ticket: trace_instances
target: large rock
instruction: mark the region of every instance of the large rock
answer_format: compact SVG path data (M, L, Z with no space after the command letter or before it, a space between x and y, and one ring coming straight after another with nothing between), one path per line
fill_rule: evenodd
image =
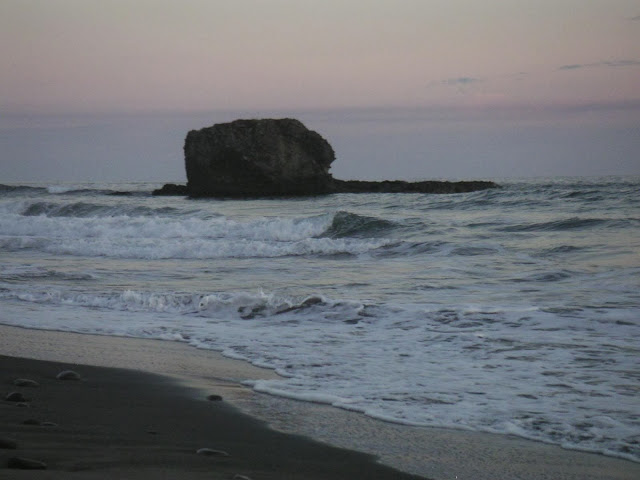
M306 128L300 121L293 119L263 119L259 120L240 120L191 131L187 135L184 147L187 185L168 184L152 193L156 195L178 195L224 197L247 197L326 194L337 193L460 193L499 187L492 182L480 181L445 182L439 181L407 182L403 181L348 181L333 179L329 171L335 155L331 145L317 133Z
M188 132L184 146L188 193L193 196L307 195L327 192L332 179L328 172L335 155L331 145L317 133L306 128L300 121L293 119L265 119L261 120L238 120Z

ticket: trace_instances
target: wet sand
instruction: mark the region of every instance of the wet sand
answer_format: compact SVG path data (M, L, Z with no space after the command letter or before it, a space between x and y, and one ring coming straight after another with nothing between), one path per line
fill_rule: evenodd
M9 446L15 441L15 448L0 448L0 478L77 479L111 478L142 479L244 479L406 479L415 478L379 464L370 456L322 444L306 438L281 433L267 427L264 423L241 412L225 401L209 400L205 394L224 396L232 387L225 388L225 382L211 384L207 391L179 384L169 377L125 369L97 367L68 362L35 360L0 355L2 398L11 392L21 392L26 401L3 401L0 405L0 445ZM17 457L43 462L47 470L18 470L6 468ZM68 368L80 374L81 380L60 380L55 377ZM12 383L18 378L34 380L39 386L17 386Z
M0 449L0 478L133 478L238 478L263 479L416 478L376 463L374 457L349 450L358 449L378 454L384 462L433 479L531 479L619 480L640 478L640 464L593 454L581 453L507 436L394 425L330 407L257 394L239 384L245 380L277 378L274 372L223 357L215 352L195 349L181 343L43 331L0 326L0 380L2 399L11 391L21 391L30 401L24 403L4 401L0 405L1 437L16 441L18 449ZM9 457L35 458L48 464L45 471L7 470ZM63 369L71 369L83 376L81 381L61 381L54 378ZM22 377L38 381L40 387L16 387L11 382ZM202 455L195 452L203 447L229 454ZM208 395L221 395L225 401L209 401ZM312 437L344 448L337 448L308 439ZM25 425L25 421L50 422L55 424Z

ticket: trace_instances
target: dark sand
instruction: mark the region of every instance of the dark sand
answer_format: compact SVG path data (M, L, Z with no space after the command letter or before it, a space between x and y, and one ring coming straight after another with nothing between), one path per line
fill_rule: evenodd
M16 440L17 449L0 449L0 478L77 479L109 478L144 479L233 479L237 474L253 479L402 479L418 478L378 464L371 456L324 445L306 438L277 432L222 401L208 401L202 391L179 385L167 377L128 370L77 365L0 356L2 401L0 405L0 437ZM39 460L48 464L45 471L8 470L7 461L16 456ZM3 400L10 391L20 391L30 400L25 406ZM55 376L64 369L71 369L81 374L82 381L60 381ZM40 383L39 387L16 387L12 383L15 378L28 378ZM227 452L230 456L200 455L195 452L203 447ZM22 424L29 419L58 424L53 426Z
M16 450L0 449L0 479L143 479L232 479L238 474L254 480L265 479L413 478L377 464L372 457L349 451L353 449L375 453L385 463L436 480L640 480L640 464L601 455L575 451L511 436L445 429L410 427L383 422L359 414L321 405L258 394L240 385L242 381L279 378L274 372L228 358L209 350L199 350L182 343L26 329L0 325L0 438L11 437L19 443ZM46 462L49 469L42 471L19 471L6 469L7 460L17 455ZM54 380L58 372L69 367L84 376L80 382ZM20 391L31 400L25 408L3 399L10 391ZM195 453L200 447L227 451L230 457L200 456ZM42 385L36 388L12 386L14 378L32 378ZM23 425L29 419L58 424L54 426ZM332 448L297 435L301 434L347 449ZM210 394L220 394L226 402L212 402L205 399ZM278 433L256 418L260 418L279 431L291 433ZM241 414L238 407L252 415Z

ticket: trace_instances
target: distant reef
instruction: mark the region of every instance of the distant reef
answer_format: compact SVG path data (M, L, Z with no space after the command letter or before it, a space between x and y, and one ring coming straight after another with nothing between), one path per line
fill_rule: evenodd
M264 119L240 120L191 131L186 136L184 147L187 185L166 184L160 189L152 191L154 195L186 195L194 197L262 197L320 195L338 193L460 193L499 187L495 183L487 181L463 181L457 182L435 181L408 182L402 181L349 181L334 179L328 170L336 157L333 148L320 134L306 128L299 120L286 118L282 119Z

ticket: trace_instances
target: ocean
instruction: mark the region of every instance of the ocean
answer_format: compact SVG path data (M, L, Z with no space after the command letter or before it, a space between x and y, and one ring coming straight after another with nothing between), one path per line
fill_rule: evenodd
M502 179L500 189L449 195L401 194L343 194L303 198L234 200L151 196L156 184L0 184L0 318L3 323L31 328L178 341L276 370L281 379L252 381L251 388L266 394L326 404L397 424L446 428L506 434L640 462L640 177L604 177L600 178Z

